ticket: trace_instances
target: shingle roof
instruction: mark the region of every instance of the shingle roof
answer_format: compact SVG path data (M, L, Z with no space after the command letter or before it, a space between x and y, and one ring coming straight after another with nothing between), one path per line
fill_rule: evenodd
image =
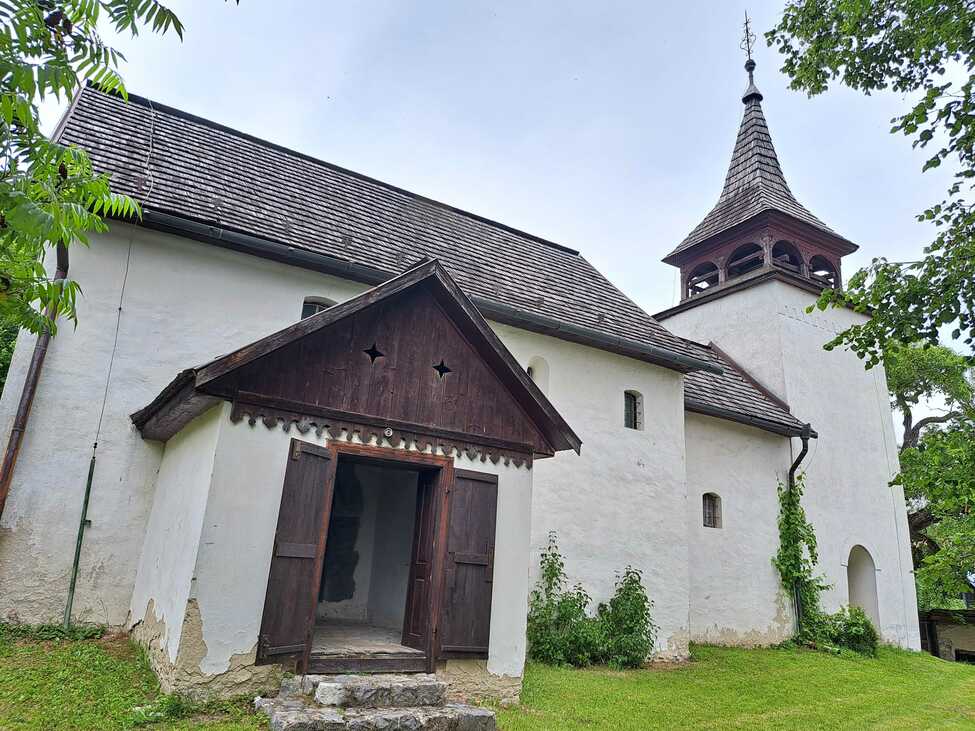
M741 415L737 420L787 434L801 423L766 397L708 347L675 336L625 296L576 251L344 169L134 95L127 102L86 87L59 128L59 141L86 148L97 171L112 174L113 189L139 198L147 211L168 213L348 261L401 274L423 257L437 258L465 293L611 336L655 346L725 368L723 376L700 371L688 374L685 392L689 408L706 403Z
M717 204L680 244L664 258L664 262L713 236L748 220L765 211L776 211L784 213L833 237L846 241L797 201L790 190L778 161L761 105L762 96L754 85L750 84L743 98L745 109L722 191Z
M467 295L480 296L521 310L687 355L688 347L624 295L576 251L281 147L133 95L129 103L86 87L62 126L59 140L86 148L97 171L112 173L113 189L142 199L147 210L166 212L395 273L402 272L425 256L439 259Z
M685 406L688 410L728 418L719 412L726 411L742 417L735 420L784 435L797 436L802 432L804 424L781 405L766 395L750 381L750 376L736 363L726 356L715 345L704 345L691 341L686 341L697 353L698 357L708 359L722 367L723 373L719 375L702 372L689 373L685 376L684 387Z

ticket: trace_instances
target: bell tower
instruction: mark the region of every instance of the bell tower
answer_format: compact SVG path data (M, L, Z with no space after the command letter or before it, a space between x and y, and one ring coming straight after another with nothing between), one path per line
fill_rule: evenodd
M818 433L812 452L801 465L807 480L803 504L819 540L819 567L831 587L823 593L823 607L832 612L841 605L863 603L855 590L862 575L876 580L875 619L884 640L915 649L919 642L910 542L903 493L889 482L900 469L883 365L868 370L852 351L823 348L837 333L868 321L868 315L844 307L809 310L825 287L840 287L841 259L858 248L829 227L797 201L784 178L762 110L762 96L754 82L754 65L746 20L747 84L743 97L744 114L718 203L664 261L681 269L682 301L655 316L674 334L702 342L713 342L789 408L800 421L811 423ZM784 480L790 465L784 462L752 486L756 500L774 494L776 480ZM872 572L856 569L862 548L869 556ZM797 458L802 445L793 439L791 459ZM706 448L720 449L720 439Z
M754 82L755 61L751 57L751 36L746 26L746 36L748 84L742 97L745 109L721 194L715 206L690 233L663 261L679 268L681 273L681 307L772 278L788 282L817 294L823 289L841 287L841 258L857 249L856 245L835 232L797 201L787 184L775 151L761 105L763 97Z

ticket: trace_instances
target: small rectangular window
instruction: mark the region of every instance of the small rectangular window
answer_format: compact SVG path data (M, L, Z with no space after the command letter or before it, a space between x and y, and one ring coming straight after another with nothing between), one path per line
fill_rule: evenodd
M715 528L721 528L721 504L720 497L712 493L707 493L703 495L703 523L704 527Z
M624 392L624 427L632 429L642 429L642 401L641 397L638 393L631 391Z

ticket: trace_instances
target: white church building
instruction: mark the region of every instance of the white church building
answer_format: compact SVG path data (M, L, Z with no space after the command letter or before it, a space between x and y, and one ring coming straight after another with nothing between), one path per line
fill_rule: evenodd
M540 553L555 530L569 575L601 602L612 594L616 572L630 564L642 572L658 624L657 657L686 658L690 642L764 646L786 640L795 628L792 604L770 560L779 546L777 489L793 468L806 474L804 505L818 536L826 609L862 605L888 644L920 648L904 495L887 484L899 467L884 372L822 344L865 317L845 309L806 312L824 286L841 286L841 258L857 248L804 208L789 190L773 148L756 86L748 84L741 127L718 204L663 261L681 270L681 303L651 317L609 282L577 251L143 98L122 99L85 88L56 130L61 143L82 146L117 189L145 203L141 222L117 222L59 262L83 287L77 328L64 324L41 353L36 335L20 334L0 406L0 426L9 444L0 483L9 487L0 517L0 619L58 623L70 598L73 620L126 627L145 645L165 688L195 693L247 693L276 681L282 668L322 672L437 671L463 687L503 696L517 695L526 656L526 612Z

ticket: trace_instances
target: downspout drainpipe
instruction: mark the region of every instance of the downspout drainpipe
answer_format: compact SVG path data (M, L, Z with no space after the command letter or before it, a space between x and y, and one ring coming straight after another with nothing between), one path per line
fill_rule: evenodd
M6 500L8 496L20 448L28 423L33 401L47 352L51 336L50 330L45 330L38 335L23 386L17 410L0 470L0 518L2 516ZM69 264L67 247L63 243L59 243L56 248L56 264L55 283L63 282L67 276ZM44 314L51 322L57 317L56 304L50 303Z
M799 437L802 443L802 448L791 466L788 475L788 489L791 494L795 487L795 475L802 461L808 453L809 441L811 433L811 425L807 423L803 425L802 430ZM801 632L802 621L798 583L796 582L793 587L793 596L796 631L796 635Z

